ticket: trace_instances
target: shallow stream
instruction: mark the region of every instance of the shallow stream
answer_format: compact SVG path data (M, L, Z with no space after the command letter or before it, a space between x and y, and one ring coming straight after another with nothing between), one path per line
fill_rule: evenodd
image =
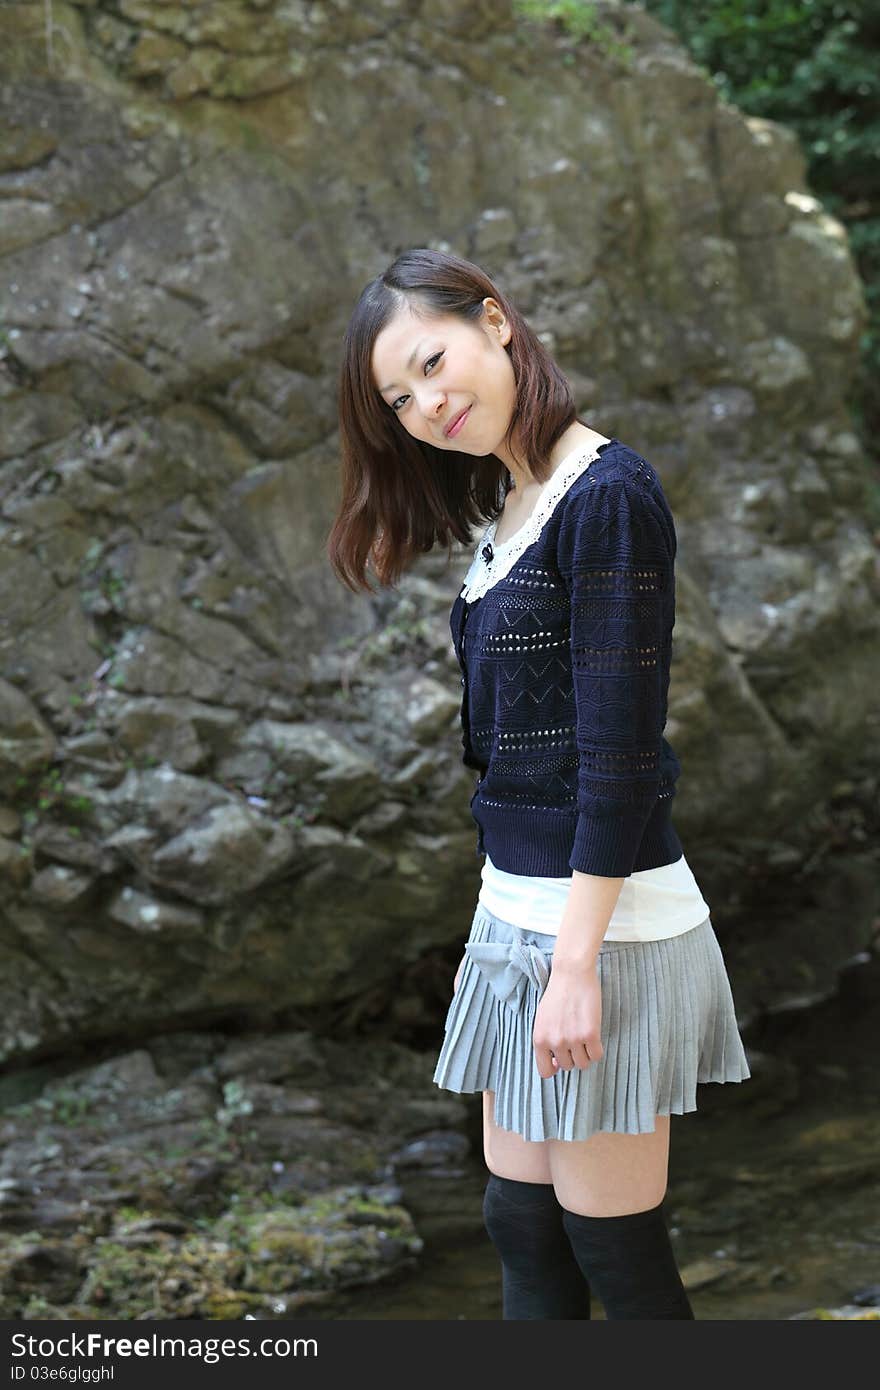
M697 1319L724 1320L786 1319L849 1306L880 1314L880 1071L877 1065L877 1003L840 998L811 1011L766 1021L746 1043L759 1059L751 1080L740 1086L700 1086L697 1112L672 1119L669 1187L665 1199L673 1243ZM486 1173L478 1147L458 1176L401 1175L405 1201L426 1244L416 1268L387 1282L303 1311L309 1319L499 1319L501 1314L498 1260L482 1226L481 1205ZM476 1137L481 1099L473 1097ZM593 1318L603 1318L601 1306L594 1300Z

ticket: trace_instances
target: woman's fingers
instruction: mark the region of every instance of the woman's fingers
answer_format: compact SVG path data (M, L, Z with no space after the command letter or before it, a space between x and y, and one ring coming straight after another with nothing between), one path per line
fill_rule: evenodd
M582 1069L590 1064L591 1058L584 1043L575 1043L568 1047L561 1047L553 1053L561 1069L569 1070L575 1067Z
M560 1044L556 1049L547 1044L534 1044L537 1068L541 1076L545 1078L552 1076L560 1070L570 1070L576 1067L582 1069L601 1059L603 1052L601 1044L597 1041L589 1044L583 1043L573 1043L569 1048Z
M533 1043L537 1069L541 1077L546 1079L554 1075L557 1069L557 1060L548 1045Z
M590 1053L584 1043L574 1045L569 1054L572 1059L572 1064L582 1069L590 1065L592 1058Z
M576 1068L583 1070L602 1058L601 1031L601 989L597 972L589 972L575 979L566 975L559 976L552 972L538 1002L532 1033L532 1041L539 1073L544 1078Z

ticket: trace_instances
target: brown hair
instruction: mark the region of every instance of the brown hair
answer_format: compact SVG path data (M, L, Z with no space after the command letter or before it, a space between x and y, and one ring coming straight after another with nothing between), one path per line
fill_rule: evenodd
M518 310L477 265L451 254L421 247L403 252L387 269L367 284L357 301L344 338L338 386L343 496L327 542L328 557L337 576L351 589L372 591L365 575L369 562L382 585L393 586L418 553L430 551L435 544L472 543L471 527L497 516L510 482L507 467L494 455L479 458L414 439L382 398L372 378L371 357L378 334L403 306L422 317L452 313L475 324L482 316L484 297L494 297L511 324L510 353L515 378L515 402L506 442L516 434L531 473L541 482L549 475L549 455L556 440L578 418L568 382Z

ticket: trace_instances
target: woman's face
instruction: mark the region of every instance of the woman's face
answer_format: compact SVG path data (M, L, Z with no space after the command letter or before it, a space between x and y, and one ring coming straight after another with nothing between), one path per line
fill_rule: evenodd
M416 317L407 306L401 309L376 338L371 361L374 382L387 406L396 414L402 427L415 438L439 448L480 456L494 454L506 462L504 440L515 404L515 382L512 362L505 348L512 331L496 300L488 296L483 302L483 316L478 323L467 322L455 315ZM445 432L465 409L467 416L452 436Z

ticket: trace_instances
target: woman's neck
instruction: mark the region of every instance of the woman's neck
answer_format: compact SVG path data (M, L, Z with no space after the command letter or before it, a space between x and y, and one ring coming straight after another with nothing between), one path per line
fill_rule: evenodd
M605 438L595 430L591 430L579 421L574 421L556 441L551 451L549 477L566 457L580 446L594 448ZM516 492L517 498L521 498L529 488L534 489L544 485L523 465L516 464L512 460L506 464L511 480L511 490Z

